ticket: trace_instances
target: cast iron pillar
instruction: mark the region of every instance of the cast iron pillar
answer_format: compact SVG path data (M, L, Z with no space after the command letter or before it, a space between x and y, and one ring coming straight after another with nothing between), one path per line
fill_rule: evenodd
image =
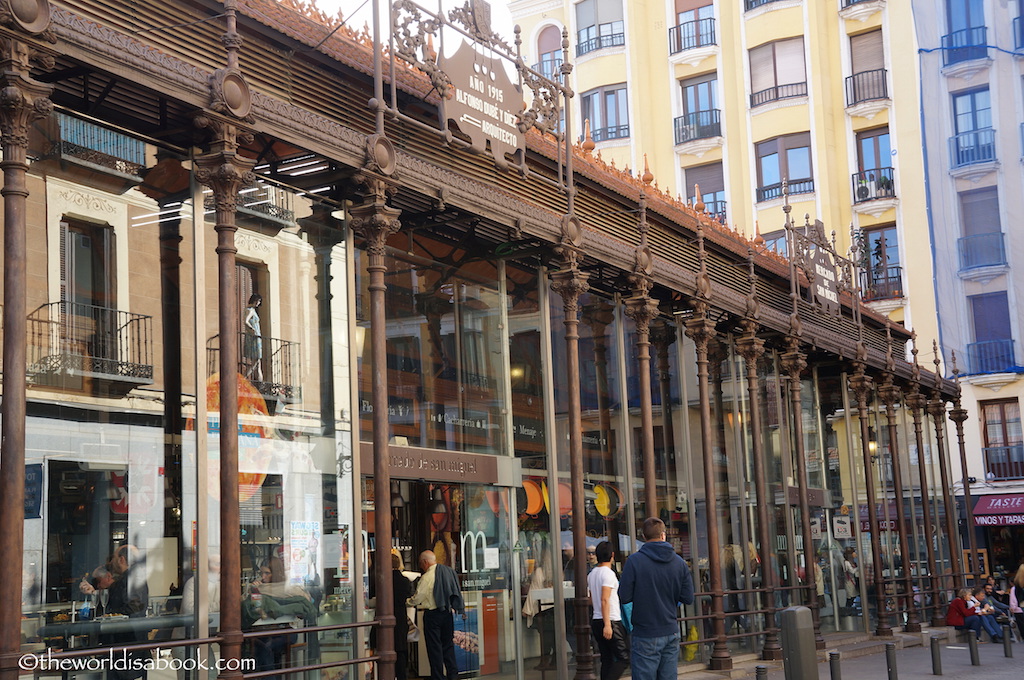
M5 604L0 607L0 679L15 680L18 676L21 639L21 599L23 576L27 366L26 359L27 318L26 311L26 204L29 193L26 185L28 134L32 122L51 115L53 106L48 97L53 88L31 79L31 60L43 61L45 66L52 67L53 59L5 28L0 36L0 143L2 150L3 187L0 191L4 205L3 342L3 391L0 413L2 420L2 442L0 446L0 556L0 593L5 593ZM4 23L23 33L39 33L48 30L50 11L48 3L41 1L10 5Z
M878 388L878 394L885 407L889 439L889 446L892 466L898 528L898 537L901 556L902 572L900 576L903 586L907 611L907 618L904 628L905 632L921 632L919 616L913 595L913 583L910 571L910 553L906 529L907 525L904 505L902 471L899 453L898 428L895 406L901 396L899 388L894 384L892 372L887 371L882 383ZM896 560L891 560L894 567ZM891 345L889 355L891 359Z
M357 178L364 188L364 200L350 209L352 229L364 239L367 262L372 362L371 366L372 406L373 485L375 499L390 498L389 438L386 307L386 250L388 238L400 230L399 211L387 204L398 188L389 181L395 170L395 151L390 141L382 135L374 134L367 139L367 169ZM391 513L377 511L374 520L374 574L377 598L375 619L378 623L377 635L378 651L378 677L382 680L394 680L397 656L394 641L394 596L391 573L392 522Z
M805 604L811 610L815 637L815 645L817 649L825 649L825 643L820 631L820 613L817 598L815 569L818 567L815 553L811 529L810 507L802 414L802 388L801 375L807 366L806 355L800 351L799 337L791 336L787 338L787 351L781 355L781 365L788 378L791 407L794 449L799 500L804 560L804 584Z
M761 418L762 412L758 371L758 363L764 352L764 340L757 337L758 325L758 306L753 275L753 262L750 258L751 277L751 292L747 297L747 316L740 323L742 332L735 342L737 352L744 358L750 417L750 429L757 510L758 540L762 552L769 550L771 540L768 510L770 503L765 472L766 466ZM765 637L761 657L765 660L777 660L782 658L782 651L778 637L778 630L775 619L775 574L765 559L761 566L761 583L764 590L762 607L765 611L764 624Z
M946 405L939 392L935 390L927 405L927 411L932 417L936 440L936 456L939 464L945 514L945 525L950 562L951 577L955 589L968 587L961 566L959 533L957 529L957 515L956 504L951 492L950 477L947 467L947 456L945 448L945 423L947 418Z
M730 670L734 665L728 649L725 628L724 597L722 581L721 549L718 525L718 507L712 439L711 397L709 387L709 344L716 336L715 323L708 318L711 282L707 273L703 229L698 223L697 236L700 268L696 278L696 290L691 302L693 309L692 316L686 320L686 335L695 343L700 414L701 443L707 531L709 585L712 604L712 621L714 642L709 664L712 670ZM700 582L699 572L695 581Z
M220 462L219 481L220 501L219 512L222 581L227 584L241 583L238 435L238 412L239 315L236 274L236 207L240 189L256 180L253 171L254 161L238 154L238 139L251 139L247 132L230 120L202 113L196 119L197 126L211 129L214 134L209 153L196 158L195 179L212 190L215 207L216 252L218 257L218 328L220 349L219 442ZM239 588L221 588L220 619L221 655L224 660L239 660L242 654L241 595ZM218 677L225 679L242 677L238 665L228 662L225 667Z
M968 526L967 530L971 559L968 565L964 565L964 570L970 569L973 582L978 583L980 578L980 574L973 508L972 498L970 489L971 483L968 474L963 424L968 418L968 411L962 407L959 370L956 366L954 353L953 357L954 365L953 371L956 381L957 392L948 416L955 424L959 453L966 514Z
M651 279L652 257L647 241L646 201L645 192L641 189L639 199L639 228L640 240L635 252L634 268L629 277L633 295L625 301L625 314L634 320L637 336L639 392L640 396L642 467L645 489L644 497L646 507L643 515L649 517L659 516L653 423L653 404L651 388L650 323L658 314L658 303L649 294L653 284ZM647 185L653 180L653 176L647 168L641 180Z
M868 401L872 388L872 379L865 374L865 363L866 349L862 342L858 342L858 361L854 362L854 375L849 378L850 387L856 397L861 438L861 444L865 478L870 539L872 555L873 581L875 592L877 619L875 635L885 637L891 637L893 633L889 620L885 599L884 581L883 577L877 516L876 493L872 455L870 448L870 438L868 416Z
M656 366L657 370L662 417L663 437L663 444L668 458L673 459L675 452L674 425L672 415L672 393L671 389L673 377L669 356L669 349L676 340L676 329L663 320L658 320L651 325L650 339L656 350L657 362Z
M925 444L923 434L923 418L922 413L927 401L920 391L919 384L915 381L910 384L909 392L905 396L904 402L910 410L914 426L918 463L919 483L921 494L920 505L922 509L923 539L926 545L927 563L927 580L921 575L921 585L920 590L925 597L931 594L931 627L945 626L945 612L941 608L940 589L938 585L938 573L936 565L930 502L928 490L928 478L925 460ZM920 373L916 361L917 348L913 349L915 361L914 366L915 373Z
M594 664L590 641L591 634L589 605L591 600L586 596L587 570L586 551L584 478L582 443L582 420L580 394L579 348L579 296L589 290L589 274L579 270L578 225L574 217L566 216L563 222L563 233L577 233L576 239L563 237L563 243L555 249L562 257L562 268L551 275L551 289L563 298L566 352L570 478L573 519L573 533L575 597L574 595L576 647L576 680L594 680Z

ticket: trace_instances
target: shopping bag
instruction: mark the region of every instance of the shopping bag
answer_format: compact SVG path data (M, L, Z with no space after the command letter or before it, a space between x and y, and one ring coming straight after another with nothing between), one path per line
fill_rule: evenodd
M627 633L631 633L632 630L631 617L633 606L633 602L623 603L620 608L621 616L621 621Z
M685 640L690 641L689 644L684 644L682 648L682 656L685 661L691 661L695 658L698 646L695 641L699 638L699 633L697 627L694 625L690 625Z

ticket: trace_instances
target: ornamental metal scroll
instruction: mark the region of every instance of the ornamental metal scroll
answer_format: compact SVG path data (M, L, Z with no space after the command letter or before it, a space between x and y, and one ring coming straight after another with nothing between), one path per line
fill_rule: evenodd
M796 229L788 219L785 226L788 234L788 247L792 265L803 271L809 283L808 289L809 301L824 312L834 316L841 316L840 295L845 292L857 297L855 261L837 254L835 243L835 232L833 231L830 238L826 235L824 225L819 219L810 224L809 216L805 216L805 223L802 229Z
M525 167L521 153L525 150L525 133L533 127L544 133L558 134L562 99L572 95L567 88L526 66L520 53L520 42L517 37L515 50L490 27L490 5L482 0L467 0L464 6L450 10L446 17L440 9L435 14L411 0L393 0L391 4L391 54L423 71L440 97L439 114L442 135L451 142L453 129L468 137L473 151L484 152L488 147L498 167L507 167L506 154L516 157L520 166ZM451 29L462 36L461 45L445 54L445 29ZM513 83L506 70L506 62L515 66L520 83ZM533 93L533 102L528 106L524 100L524 85ZM392 86L392 108L397 109L397 98ZM562 67L560 73L568 73L571 67ZM438 49L433 48L436 37Z

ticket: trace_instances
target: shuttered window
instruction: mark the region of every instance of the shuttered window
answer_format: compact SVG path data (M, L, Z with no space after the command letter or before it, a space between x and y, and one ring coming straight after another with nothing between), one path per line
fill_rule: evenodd
M541 55L553 52L561 53L561 34L557 27L552 25L543 29L538 39L538 50Z
M802 36L770 43L753 48L749 52L751 75L751 105L755 106L778 99L806 95L806 77Z
M699 185L702 196L706 194L724 191L724 181L722 164L719 162L711 164L687 168L685 172L687 191L690 198L694 198L694 185Z
M576 5L577 37L577 55L581 55L597 49L614 46L620 46L624 44L624 29L622 0L584 0Z
M850 37L852 69L853 74L877 70L884 68L884 54L881 30L877 30Z
M964 236L970 236L995 233L1001 231L999 211L998 192L996 186L973 191L960 193L961 221Z
M1012 338L1010 318L1008 309L1007 292L1001 292L979 295L969 297L973 317L975 342L987 342L999 340L1007 340Z

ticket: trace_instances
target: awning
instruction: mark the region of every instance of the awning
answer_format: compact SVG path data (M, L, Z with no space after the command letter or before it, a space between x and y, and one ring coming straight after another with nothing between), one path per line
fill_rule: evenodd
M1012 526L1017 525L1024 526L1024 494L1004 494L1002 495L986 495L979 498L974 507L975 526Z

